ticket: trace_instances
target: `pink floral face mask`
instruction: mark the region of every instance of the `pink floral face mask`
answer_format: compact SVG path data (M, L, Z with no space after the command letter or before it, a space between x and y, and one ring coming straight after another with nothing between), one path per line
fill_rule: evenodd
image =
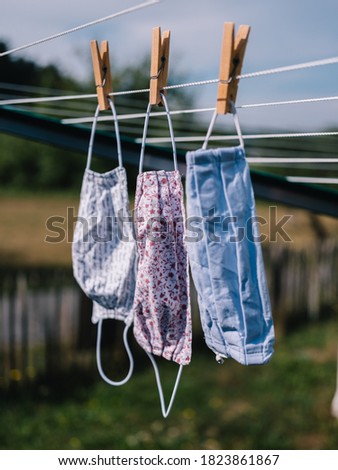
M177 169L176 153L168 107L165 98L164 99L172 139L175 171L150 171L142 173L145 138L149 121L150 105L148 105L143 137L143 142L140 161L140 171L137 182L135 206L136 212L136 228L139 259L134 305L134 335L138 343L147 353L154 367L161 401L162 413L166 417L170 411L183 366L189 364L191 359L191 342L192 338L187 251L184 240L184 231L185 223L183 199L183 189L180 175ZM153 355L161 356L180 365L173 394L167 410L165 410L163 395L159 374Z
M183 365L189 364L191 357L191 326L188 288L187 255L183 239L184 233L183 226L183 190L180 176L178 171L150 171L138 175L136 195L137 219L137 237L139 257L139 264L135 297L134 302L134 335L139 344L148 352Z

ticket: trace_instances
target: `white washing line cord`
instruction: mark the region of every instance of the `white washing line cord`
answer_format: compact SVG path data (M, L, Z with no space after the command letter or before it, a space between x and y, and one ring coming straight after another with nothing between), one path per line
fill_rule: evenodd
M171 115L177 115L190 114L214 111L214 108L196 108L198 109L175 110L170 112ZM60 121L64 124L77 124L88 123L92 122L93 118L91 117L84 117L82 118L67 118ZM145 118L147 114L142 112L143 113L124 114L118 115L117 118L119 120L129 120ZM166 116L166 112L151 112L149 117L155 117ZM104 122L108 121L112 121L114 118L110 116L100 116L98 121Z
M78 94L74 95L51 96L36 98L25 98L15 99L1 100L0 105L4 106L11 105L23 104L46 103L56 101L82 100L87 99L92 99L97 98L97 94ZM108 94L112 97L115 96L132 94L143 93L149 92L149 89L140 89L138 90L115 92Z
M269 75L282 73L327 65L335 64L338 63L338 57L333 57L333 58L318 60L294 65L275 68L244 74L236 76L236 79L242 79L260 77L265 75ZM71 95L35 98L11 100L6 100L0 101L0 105L6 105L23 104L53 101L72 100L76 100L96 98L97 94L90 94L82 95L76 94L78 95ZM184 88L188 87L205 85L218 83L220 79L212 79L210 80L198 81L166 86L162 89L166 90ZM149 92L149 88L144 89L130 90L114 92L110 95L112 96L126 95ZM147 4L143 4L143 6L148 6L149 2ZM303 102L308 102L305 100L300 100ZM155 4L155 0L151 2Z
M243 135L243 140L269 139L274 138L286 138L309 137L334 136L338 136L338 131L330 131L326 132L314 132L292 133L258 134L251 134ZM186 136L182 137L175 137L175 142L181 143L190 142L202 142L205 140L205 136ZM236 135L216 136L210 137L209 141L229 141L238 139L237 133ZM166 143L171 142L170 138L164 137L155 137L153 138L147 138L146 142L151 144L160 143ZM139 138L135 139L135 143L140 143L142 139Z
M239 79L248 78L253 78L261 76L287 72L301 70L309 68L313 68L326 65L330 65L338 63L338 57L333 57L326 59L321 59L293 65L278 67L256 72L243 74L235 78Z
M97 98L97 94L78 94L76 95L69 95L53 96L34 98L24 98L0 100L0 106L27 104L44 103L62 101L80 100ZM236 109L240 109L260 107L278 106L283 105L300 104L321 102L334 101L338 100L338 96L330 96L328 97L312 98L271 102L256 103L236 106ZM138 90L124 91L111 93L110 96L121 96L130 94L143 93L149 92L149 89L140 89ZM193 109L179 110L175 111L176 114L181 113L190 113L214 111L215 108L199 108L197 109ZM145 117L145 113L140 113L135 116L131 115L130 119L141 117ZM161 112L153 114L162 115L166 114ZM176 89L182 85L175 85ZM214 82L217 83L218 79ZM88 117L83 119L89 119Z
M309 158L303 157L305 158L293 157L246 157L246 162L254 164L278 164L289 163L296 164L303 163L301 164L308 163L320 163L318 164L327 163L338 163L338 158Z
M149 0L143 3L115 13L110 15L87 23L56 34L52 35L30 43L26 44L4 52L0 53L0 57L1 57L35 46L64 36L78 31L104 22L123 15L131 13L135 11L155 4L160 3L160 0Z
M75 100L80 100L97 98L97 94L84 94L80 95L73 95L53 96L37 98L25 98L0 100L0 106L16 105L25 104L45 103L62 101Z
M329 132L317 132L264 134L244 135L244 140L280 138L314 137L327 136L338 136L338 131L333 131ZM338 96L329 96L331 97L312 98L297 100L292 100L242 105L238 106L237 109L271 106L275 106L305 103L325 102L338 100ZM190 114L206 112L214 112L215 108L196 108L198 109L175 110L171 111L171 115L175 115ZM74 124L89 123L93 121L93 117L85 117L81 118L67 118L60 121L64 124ZM35 98L37 99L9 100L0 101L0 105L17 103L46 102L46 98ZM179 143L190 142L199 142L204 141L205 136L191 136L187 137L175 137L175 142ZM118 120L128 120L144 118L147 113L129 113L116 116ZM282 163L291 162L295 163L295 159L274 159L266 160L252 159L251 163ZM228 135L226 136L214 136L210 137L209 141L229 141L237 139L237 135ZM154 137L152 138L147 138L146 143L165 143L172 142L168 137ZM325 161L321 159L301 159L303 163L336 163L336 159L328 159ZM105 122L114 120L114 116L100 116L97 121ZM166 116L166 112L151 112L150 117ZM49 101L60 101L60 98L65 99L71 99L74 97L71 96L67 97L51 97ZM140 143L142 139L135 139L135 143ZM81 95L88 97L96 97L96 95Z
M266 107L275 106L286 105L299 104L314 103L323 102L334 101L338 100L338 96L330 96L328 97L312 98L293 100L280 101L261 103L251 104L236 106L236 109L254 108L261 107Z
M295 183L317 184L325 184L338 185L338 178L331 178L311 177L291 176L286 176L287 181Z
M237 106L236 109L241 109L265 107L298 104L314 103L323 102L336 101L338 100L338 96L329 96L331 97L312 98L296 100L292 100L273 102L250 104ZM216 108L194 108L196 109L175 110L171 111L171 115L195 114L197 113L214 112ZM64 124L76 124L89 123L93 121L93 117L91 115L90 117L72 118L63 119L61 122ZM144 118L147 113L128 113L128 114L117 115L118 120L131 120ZM103 116L99 117L99 121L104 122L114 120L113 116ZM165 116L166 112L154 112L149 115L152 116Z

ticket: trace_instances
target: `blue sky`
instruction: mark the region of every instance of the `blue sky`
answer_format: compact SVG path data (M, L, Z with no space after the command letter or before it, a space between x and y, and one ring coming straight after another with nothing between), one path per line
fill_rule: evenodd
M19 54L44 64L54 62L82 78L89 77L92 72L89 45L90 39L109 39L112 58L112 68L132 63L150 52L151 28L159 25L164 29L171 29L172 34L170 64L170 71L175 69L184 74L188 80L200 80L218 77L221 40L224 21L234 21L237 27L241 24L248 24L252 27L243 72L251 72L269 68L338 56L338 2L334 0L297 0L236 0L162 0L160 4L44 44ZM1 37L9 41L11 48L110 14L141 2L137 0L98 0L91 2L80 0L60 0L56 2L12 0L1 4ZM240 86L237 104L244 104L270 101L338 95L338 64L314 69L261 78L243 80ZM244 128L256 127L265 130L274 129L282 131L290 129L321 130L327 127L338 127L338 102L331 103L298 105L260 110L244 110L239 113ZM214 106L216 89L213 85L196 89L197 106Z

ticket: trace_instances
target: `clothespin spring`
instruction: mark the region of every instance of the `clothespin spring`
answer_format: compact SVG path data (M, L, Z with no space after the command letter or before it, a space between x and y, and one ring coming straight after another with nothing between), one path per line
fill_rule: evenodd
M155 80L158 79L161 73L164 69L165 63L166 61L166 57L162 56L160 60L161 60L161 64L157 74L150 77L151 80Z
M103 74L103 80L101 84L96 85L96 88L104 88L106 84L107 77L107 73L108 69L107 66L103 66L102 68Z
M233 69L230 78L226 80L222 79L219 80L219 83L224 84L226 85L231 83L235 78L236 80L236 74L237 68L240 62L236 57L233 61Z

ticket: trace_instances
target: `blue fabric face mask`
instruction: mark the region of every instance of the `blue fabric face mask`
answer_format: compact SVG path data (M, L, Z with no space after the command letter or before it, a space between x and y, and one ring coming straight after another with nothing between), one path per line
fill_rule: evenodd
M188 229L187 234L189 238L187 245L192 275L197 292L202 326L208 347L216 353L216 359L220 362L229 357L245 365L265 364L273 355L274 329L257 223L254 196L237 116L234 108L234 117L241 145L233 148L206 149L206 143L200 151L188 152L186 157L187 165L186 191L188 220L200 221L201 236L197 238L195 233ZM207 141L216 118L215 114L208 133Z

